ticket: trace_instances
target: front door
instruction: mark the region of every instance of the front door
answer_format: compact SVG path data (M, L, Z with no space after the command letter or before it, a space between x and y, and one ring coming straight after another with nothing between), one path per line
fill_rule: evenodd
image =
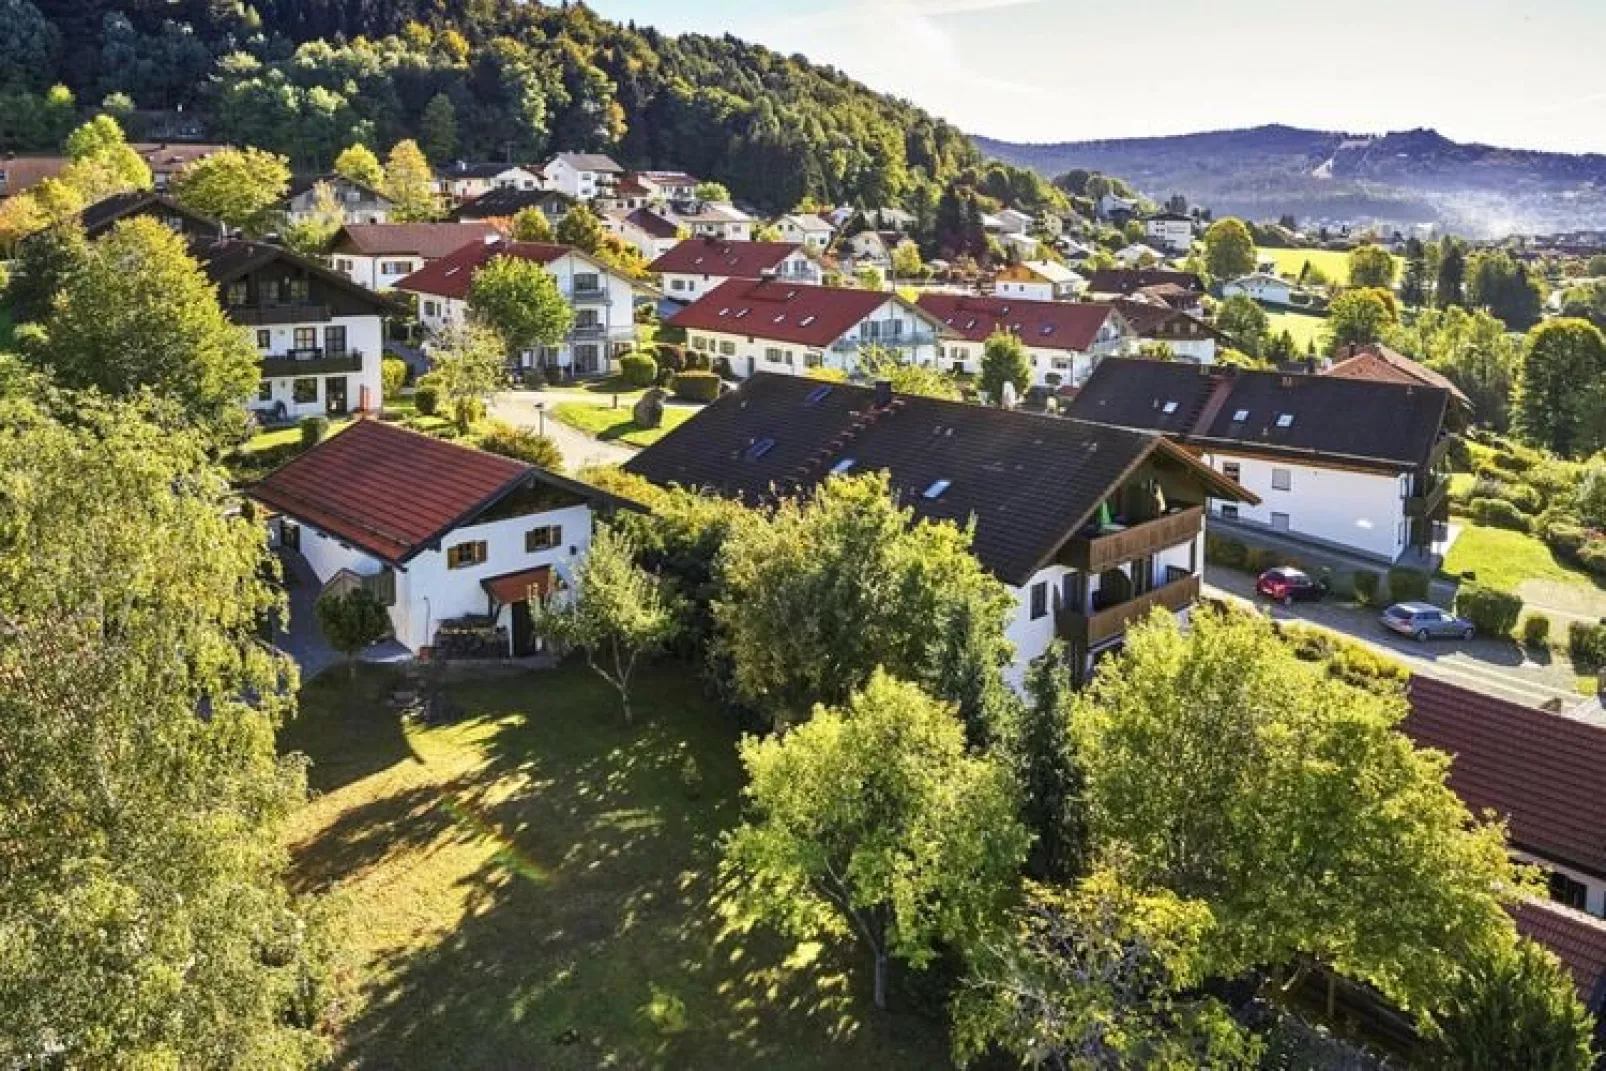
M528 601L519 601L511 605L513 657L522 657L536 653L539 648L538 639L535 635Z
M347 389L347 377L341 376L327 377L325 384L326 411L329 416L346 415L348 410Z

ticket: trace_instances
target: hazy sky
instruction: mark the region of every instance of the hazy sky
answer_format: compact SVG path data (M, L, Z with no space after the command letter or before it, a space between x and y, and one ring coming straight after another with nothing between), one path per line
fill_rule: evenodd
M840 68L876 88L906 97L970 132L1018 140L1048 141L1171 133L1279 123L1364 133L1431 125L1450 137L1516 147L1606 152L1606 0L1269 0L1146 0L593 0L588 0L599 14L672 32L729 33Z

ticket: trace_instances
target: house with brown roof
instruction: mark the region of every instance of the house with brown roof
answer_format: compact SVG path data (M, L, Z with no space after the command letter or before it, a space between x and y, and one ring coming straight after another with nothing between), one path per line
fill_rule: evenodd
M1448 512L1449 393L1439 388L1369 380L1194 365L1175 361L1129 359L1102 361L1068 407L1072 417L1164 433L1261 499L1252 509L1231 501L1212 504L1215 519L1252 533L1259 530L1387 563L1432 553L1443 541Z
M545 188L558 191L575 200L587 201L600 196L607 196L613 185L624 173L624 169L609 156L599 153L563 152L556 155L539 170L540 179Z
M1455 404L1456 415L1461 418L1460 424L1471 416L1473 406L1469 397L1448 378L1424 364L1379 343L1343 348L1332 364L1322 371L1323 375L1427 386L1447 390Z
M994 294L1000 297L1045 301L1072 299L1086 284L1086 280L1080 275L1056 261L1025 260L1009 265L998 271L994 279Z
M884 382L872 388L760 372L628 461L624 468L659 485L678 485L756 504L807 492L837 474L885 471L898 498L920 518L974 526L973 552L984 567L1012 590L1018 605L1007 630L1017 658L1005 676L1018 687L1027 665L1057 638L1066 640L1075 672L1084 676L1096 658L1121 646L1127 627L1158 607L1184 616L1199 594L1206 502L1213 497L1249 503L1255 498L1160 435L982 406L893 393Z
M226 146L196 143L166 143L136 142L129 145L151 170L154 190L164 192L173 176L189 164L213 154ZM38 154L8 154L0 158L0 198L24 192L46 179L58 177L69 163L68 158L60 155Z
M151 191L129 191L109 196L85 208L77 217L86 237L92 240L100 237L121 221L133 218L153 218L169 229L190 239L214 240L226 236L227 228L217 221L185 207L168 195Z
M1204 319L1161 302L1121 298L1112 302L1127 320L1138 340L1140 348L1147 344L1165 347L1176 359L1197 364L1214 364L1218 346L1231 346L1233 340Z
M333 267L359 284L374 290L392 289L404 278L430 263L469 245L500 237L498 229L490 222L467 222L375 223L349 223L336 232L330 242L327 258Z
M458 221L490 221L506 226L520 212L528 208L534 208L540 211L550 226L555 227L575 204L573 199L557 191L509 186L494 188L481 195L458 205L449 212L449 218Z
M417 653L434 646L443 627L501 631L509 656L538 653L544 643L531 626L530 603L568 581L591 544L593 510L633 506L585 484L525 463L413 432L375 419L363 419L330 436L248 489L247 495L267 510L275 545L303 556L321 585L361 586L373 592L386 607L396 640Z
M1205 288L1199 276L1191 272L1156 268L1118 268L1096 270L1089 278L1085 294L1092 299L1107 300L1145 296L1162 301L1176 308L1197 314L1201 309Z
M535 171L515 164L492 162L472 162L459 161L438 169L434 173L434 189L450 204L460 204L471 201L497 190L533 192L542 188L542 179Z
M648 271L659 276L665 297L687 304L731 279L750 279L769 278L813 284L821 282L819 263L806 254L802 246L789 242L733 241L707 236L689 238L679 242L647 266Z
M682 240L683 229L669 210L647 207L617 207L602 211L598 217L604 229L637 249L646 260L652 261L666 254Z
M326 188L340 210L342 221L348 224L382 224L387 222L395 206L389 197L374 188L334 172L304 174L293 177L280 207L287 223L302 223L314 218L318 210L321 191Z
M860 351L872 345L892 351L907 363L934 365L939 341L954 333L929 313L892 292L805 284L778 278L731 278L669 318L666 324L686 330L688 347L726 368L731 376L744 379L762 371L802 376L811 368L826 367L856 372Z
M918 306L943 324L955 336L938 343L940 367L958 374L978 374L985 341L999 331L1017 336L1025 348L1033 367L1033 385L1053 388L1077 386L1086 381L1096 363L1104 357L1129 352L1135 338L1122 313L1112 305L981 296L932 291L920 294Z

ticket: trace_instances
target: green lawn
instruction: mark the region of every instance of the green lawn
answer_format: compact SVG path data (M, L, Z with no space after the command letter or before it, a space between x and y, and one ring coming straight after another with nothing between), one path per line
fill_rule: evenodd
M1322 316L1266 309L1271 333L1279 334L1285 330L1292 335L1300 355L1304 355L1313 342L1319 352L1323 345L1321 335L1326 323L1326 318Z
M1525 580L1551 581L1592 590L1597 586L1588 574L1573 568L1558 559L1542 541L1524 533L1467 523L1462 518L1463 526L1444 563L1444 570L1455 577L1466 571L1475 571L1478 583L1514 592Z
M1263 256L1270 256L1275 259L1277 274L1297 279L1304 264L1308 262L1335 284L1344 285L1348 284L1348 252L1334 250L1289 249L1262 247L1257 251ZM1403 258L1395 256L1396 272L1396 283L1403 272Z
M634 422L630 407L615 408L572 402L557 405L552 412L557 420L604 441L619 441L632 446L645 447L657 441L674 428L695 414L698 410L682 407L665 407L662 424L656 429L641 428Z
M545 390L557 393L578 393L617 395L623 400L627 398L633 400L645 392L646 388L639 387L626 382L621 375L616 374L603 378L577 381L564 385L548 385Z
M294 819L289 838L297 891L332 891L345 955L336 979L342 998L333 1022L338 1066L597 1068L927 1068L950 1063L940 1009L927 1016L910 1010L920 978L896 971L892 1013L874 1012L856 947L795 942L732 926L729 881L717 875L720 836L737 820L740 777L732 718L710 706L697 682L676 667L650 668L636 682L636 723L624 725L615 693L583 667L475 679L448 690L466 719L441 728L406 725L381 707L395 671L362 666L355 684L338 668L303 689L301 717L281 734L282 746L309 755L315 797Z

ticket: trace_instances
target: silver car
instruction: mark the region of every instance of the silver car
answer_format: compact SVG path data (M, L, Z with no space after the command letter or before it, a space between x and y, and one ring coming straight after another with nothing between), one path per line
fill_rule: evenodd
M1405 602L1390 606L1382 613L1380 620L1383 626L1399 634L1412 637L1421 643L1432 638L1455 638L1465 640L1473 638L1475 630L1472 623L1434 605L1422 602Z

